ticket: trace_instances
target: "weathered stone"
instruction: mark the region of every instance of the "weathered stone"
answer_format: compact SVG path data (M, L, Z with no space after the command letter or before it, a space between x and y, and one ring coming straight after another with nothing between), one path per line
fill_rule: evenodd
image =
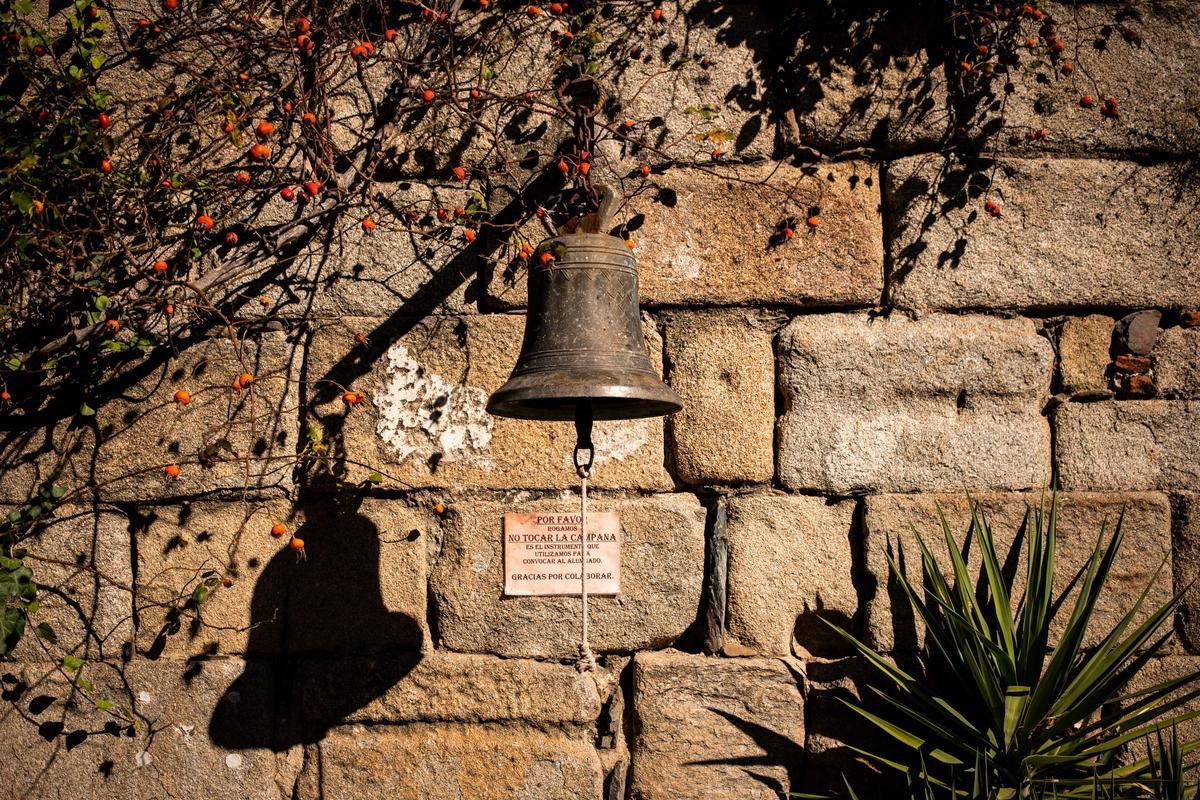
M1136 6L1137 17L1125 17L1122 27L1138 37L1137 42L1126 42L1115 23L1123 6L1099 3L1048 2L1038 6L1054 21L1059 40L1068 48L1062 56L1051 60L1041 51L1025 57L1050 65L1012 77L1013 93L1004 97L1002 138L1023 141L1027 130L1047 128L1049 139L1037 143L1038 149L1082 154L1158 152L1192 154L1200 147L1200 101L1188 88L1200 83L1200 23L1189 0L1169 0ZM1101 102L1111 96L1119 102L1120 118L1112 121L1100 114ZM1017 39L1038 36L1044 20L1025 19ZM1080 106L1083 95L1093 95L1096 104L1091 110ZM1065 77L1058 65L1069 62L1075 68Z
M30 551L24 563L32 569L39 607L29 618L23 639L12 652L13 658L34 660L45 659L59 660L66 654L93 659L120 658L125 645L133 639L133 582L130 537L127 518L117 510L102 506L69 505L57 508L54 517L20 543ZM43 623L51 626L56 642L37 636L34 629Z
M688 798L753 800L773 798L802 788L797 780L804 749L804 702L799 688L800 679L782 659L720 659L668 651L635 655L633 674L634 739L630 797L636 800L684 800Z
M1090 315L1085 317L1069 318L1063 325L1059 339L1059 372L1062 391L1077 395L1102 395L1108 392L1106 373L1109 362L1113 323L1112 318L1102 315Z
M1056 438L1056 465L1061 487L1070 490L1109 490L1200 489L1200 464L1192 445L1200 433L1200 408L1191 401L1148 400L1135 402L1067 403L1054 411Z
M236 737L223 730L210 730L210 715L220 696L237 677L243 661L218 660L189 663L162 660L158 662L137 661L121 666L91 661L82 668L82 675L94 688L72 688L57 668L10 665L5 674L4 713L0 715L0 759L4 763L5 797L38 798L90 797L105 800L135 797L232 796L257 800L281 800L291 796L277 785L271 735L272 685L267 670L254 669L241 677L242 701L256 710L239 718ZM113 704L107 711L95 706L103 700ZM24 691L18 691L17 679L25 681Z
M1200 673L1200 658L1188 656L1170 656L1150 660L1129 683L1126 692L1133 692L1146 689L1168 681L1180 679ZM1179 744L1200 740L1200 717L1180 721L1175 727ZM1200 699L1194 698L1167 712L1166 717L1200 712ZM1135 741L1129 746L1137 758L1145 758L1147 744L1157 756L1157 742L1152 732L1149 741ZM1195 680L1171 694L1175 698L1198 687ZM1163 733L1164 743L1169 743L1172 735L1171 727L1164 724Z
M582 737L535 729L449 724L434 725L414 724L394 727L352 725L334 730L319 745L319 754L311 754L298 784L298 800L390 800L394 798L427 798L431 800L455 800L466 797L482 800L601 800L603 776L595 748Z
M291 485L298 414L295 385L301 354L280 334L263 334L260 340L216 338L198 342L174 356L162 347L118 380L129 387L98 407L94 427L32 421L24 428L15 427L0 445L0 462L7 474L0 488L6 499L20 500L61 465L55 482L71 490L94 485L105 500L141 500L283 488ZM234 390L233 381L246 371L256 378L249 390ZM173 397L180 388L191 393L190 405L176 404ZM180 466L180 476L172 481L162 470L171 463Z
M400 658L376 659L358 657L306 661L301 669L299 707L305 718L313 722L409 723L418 722L484 723L521 722L533 725L593 725L600 714L601 702L594 679L565 664L439 652ZM347 675L361 676L348 684Z
M386 650L419 650L427 643L426 606L427 554L434 525L428 515L414 510L395 500L365 499L360 504L310 503L302 506L302 523L294 533L305 542L303 559L290 552L280 552L279 558L287 584L287 627L286 646L289 651L310 651L359 653Z
M777 14L750 3L719 9L694 2L678 6L664 5L662 22L652 20L648 12L634 15L610 15L621 24L618 35L639 53L613 73L611 120L616 128L627 120L636 123L631 131L624 131L631 143L630 150L637 155L642 144L671 154L673 162L711 162L711 150L718 149L727 157L756 158L772 156L775 148L775 127L769 116L775 104L764 41L777 23ZM644 160L657 161L659 157L648 152L641 155Z
M679 479L688 484L769 482L773 476L774 398L775 369L771 330L759 319L746 313L700 313L674 315L667 321L665 332L668 381L683 399L684 409L668 419L668 429L675 472Z
M571 461L575 435L572 423L550 423L492 417L485 409L487 397L507 380L519 352L524 320L519 316L489 315L461 319L403 320L351 319L318 328L309 349L309 419L331 454L317 466L316 480L332 477L357 483L376 475L381 485L407 487L568 488L578 483ZM673 486L664 467L663 421L658 418L597 423L594 438L596 453L593 486L662 489ZM645 328L655 368L661 369L661 343L651 326ZM363 392L367 401L349 408L341 398L346 389ZM351 329L366 333L368 344L356 345Z
M1116 357L1113 361L1113 365L1115 369L1122 372L1143 374L1149 371L1153 364L1152 359L1148 356L1141 356L1125 354Z
M1193 493L1183 493L1177 497L1178 518L1174 533L1173 568L1175 592L1184 591L1200 573L1200 495ZM1200 585L1192 585L1183 597L1176 619L1176 627L1185 646L1192 654L1200 653Z
M449 506L443 525L443 548L429 582L442 644L451 650L492 653L508 657L573 658L578 655L580 602L576 597L503 597L502 517L504 513L521 511L578 512L578 501L545 499L522 502L462 502ZM597 496L590 499L589 512L616 511L621 514L622 542L621 594L614 596L590 596L589 642L596 652L626 651L671 644L695 620L700 598L703 569L705 511L693 495L673 494L626 498Z
M1156 396L1157 388L1152 378L1145 374L1128 374L1121 377L1121 390L1119 394L1120 399L1131 398L1150 398Z
M1093 646L1121 620L1171 552L1170 506L1165 494L1125 494L1061 493L1057 495L1057 542L1054 586L1062 592L1091 555L1103 528L1109 536L1124 510L1124 540L1105 591L1097 601L1093 623L1085 639L1085 646ZM921 535L951 578L952 571L942 535L938 511L939 505L958 543L964 542L971 523L968 499L963 494L870 496L866 502L864 551L867 571L875 580L875 595L866 602L865 624L867 640L879 650L915 650L923 636L923 626L892 579L887 560L889 554L902 564L907 579L919 586L922 572L920 554L913 531ZM1015 572L1015 592L1023 591L1026 566L1025 542L1015 537L1027 511L1036 510L1043 500L1049 508L1050 496L1033 493L991 493L974 496L986 513L1002 564L1016 543L1020 553ZM1137 619L1142 621L1171 597L1171 586L1164 573L1150 592ZM1074 600L1069 600L1050 627L1053 635L1061 634ZM979 568L978 541L974 541L968 557L969 570L976 575Z
M799 316L779 335L780 381L784 410L779 425L779 476L787 488L835 493L973 488L1027 488L1043 484L1049 477L1050 432L1039 410L1049 388L1053 361L1051 346L1028 320L1005 320L981 316L934 316L915 322L897 315L883 319L850 314Z
M879 672L860 655L831 660L806 660L805 723L806 733L803 784L805 793L835 795L845 791L843 776L847 777L859 797L883 797L888 790L887 780L896 776L880 774L886 770L853 748L870 752L885 752L894 743L887 735L877 730L847 706L846 702L875 703L877 698L866 687L881 685Z
M1159 326L1162 316L1161 312L1149 310L1133 313L1121 318L1114 327L1114 344L1118 352L1142 356L1151 355L1159 333Z
M877 170L867 164L850 162L828 166L812 173L780 163L769 162L759 165L745 165L723 176L692 169L671 170L656 178L657 191L634 199L629 214L645 216L641 227L631 233L637 247L642 301L649 304L737 304L754 302L861 306L878 304L882 290L882 228ZM779 244L778 232L789 215L797 229L795 238ZM805 230L803 220L819 210L820 228Z
M782 110L785 134L797 144L830 151L862 146L896 150L936 146L950 123L945 69L939 55L938 26L928 24L928 12L920 3L867 6L852 4L821 3L796 5L787 21L788 45L795 48L787 59Z
M280 652L287 604L286 562L299 556L288 547L288 537L274 538L269 531L276 522L295 528L290 506L281 500L266 504L204 501L181 506L144 507L134 518L132 523L137 542L137 578L138 648L154 657L164 654L179 657L240 653L262 655ZM228 587L222 583L226 577L232 581ZM197 591L204 599L197 604Z
M1072 309L1080 307L1195 307L1200 299L1200 270L1192 256L1200 244L1200 226L1191 204L1196 179L1177 163L1142 165L1131 162L1064 159L1011 159L965 163L938 156L920 156L891 163L887 173L886 201L892 213L893 300L899 307L923 312L932 309ZM1000 204L1002 217L985 214L984 201L989 198Z
M1193 397L1200 393L1200 329L1176 327L1163 330L1155 350L1155 377L1158 387L1162 392L1176 396Z
M729 630L741 644L768 655L791 655L794 642L803 651L821 653L832 644L834 636L820 619L846 627L857 610L858 598L852 579L853 559L851 528L854 502L831 503L823 498L762 493L736 496L730 499L727 535L729 544L727 613Z

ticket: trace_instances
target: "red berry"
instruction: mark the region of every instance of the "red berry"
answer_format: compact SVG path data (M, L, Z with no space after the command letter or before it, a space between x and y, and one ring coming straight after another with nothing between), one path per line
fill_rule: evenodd
M292 201L295 197L295 193L293 189L289 187L285 187L280 190L280 194L281 198L287 201Z

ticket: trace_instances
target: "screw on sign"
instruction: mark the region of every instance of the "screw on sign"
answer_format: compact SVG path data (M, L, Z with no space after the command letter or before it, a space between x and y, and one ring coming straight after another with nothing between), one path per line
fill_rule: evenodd
M546 536L563 535L563 542L545 542L579 552L580 568L569 574L578 580L582 606L579 668L592 670L596 664L588 642L588 587L594 573L602 590L611 588L619 573L619 524L613 515L603 516L595 537L589 527L587 488L596 451L591 439L593 420L624 420L667 415L682 409L682 400L656 374L648 357L641 329L636 264L630 249L620 238L606 234L612 193L602 188L599 209L564 225L566 232L543 246L545 268L528 271L529 304L522 350L509 380L488 399L487 409L493 415L532 420L574 420L576 431L574 465L581 484L577 535L570 522L544 532ZM610 548L597 563L591 563L592 543ZM600 275L608 289L590 296ZM534 572L551 582L550 564L542 564L548 569ZM615 563L610 549L616 547Z

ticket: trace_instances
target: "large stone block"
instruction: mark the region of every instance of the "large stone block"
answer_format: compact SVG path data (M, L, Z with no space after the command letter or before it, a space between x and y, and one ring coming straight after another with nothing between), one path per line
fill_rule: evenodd
M933 309L1048 309L1158 307L1193 307L1200 304L1200 269L1192 256L1200 243L1200 224L1191 207L1197 181L1193 170L1180 163L1145 165L1129 162L1077 159L1010 159L964 163L937 156L920 156L894 162L887 171L885 194L891 212L892 298L897 306L922 312ZM983 206L989 199L999 204L1001 217L993 217Z
M299 800L391 800L395 798L427 798L431 800L455 800L466 797L482 800L601 800L604 778L596 751L583 737L534 728L448 724L414 724L395 727L354 725L336 729L318 745L318 752L310 754L297 785Z
M578 655L580 603L576 597L504 597L502 523L505 512L578 512L578 501L545 498L518 502L465 501L450 506L444 523L442 552L431 576L430 585L441 643L451 650L488 653L511 657L572 658ZM621 515L622 541L621 594L614 596L590 596L589 641L596 652L626 651L667 645L676 640L696 618L703 576L705 511L693 495L674 494L627 498L598 496L590 499L589 511L616 511Z
M774 426L775 368L771 328L760 319L746 312L675 314L666 323L665 334L668 381L683 399L684 409L668 419L668 431L675 474L687 484L726 483L769 483L774 473Z
M791 655L794 642L805 652L823 653L835 638L820 619L847 627L859 607L852 575L854 561L851 528L855 504L851 501L831 502L819 497L762 494L737 495L729 500L727 529L728 553L727 628L742 645L768 655Z
M1107 371L1111 361L1110 352L1113 335L1113 319L1104 315L1089 315L1085 317L1073 317L1066 320L1062 328L1059 339L1059 374L1062 391L1075 395L1102 396L1108 393Z
M1175 591L1182 591L1186 588L1176 620L1176 626L1185 647L1193 654L1200 653L1200 585L1190 585L1200 573L1200 495L1191 492L1179 495L1176 499L1178 515L1174 533L1173 570Z
M1169 656L1150 660L1128 684L1126 691L1131 693L1149 688L1167 681L1177 680L1200 673L1200 658L1192 656ZM1200 716L1178 722L1176 728L1179 744L1193 742L1200 738ZM1130 743L1130 749L1137 758L1146 758L1148 748L1157 756L1157 741L1152 732L1149 741L1141 740ZM1167 712L1168 716L1200 712L1200 699L1194 698ZM1172 699L1185 693L1197 689L1197 684L1195 680L1171 694ZM1162 730L1164 742L1170 743L1172 732L1168 726Z
M1171 327L1162 331L1155 346L1154 353L1155 367L1154 374L1158 390L1164 394L1180 397L1194 397L1200 394L1200 328Z
M16 428L0 443L0 462L6 474L0 486L3 499L20 500L59 470L53 481L72 491L92 485L105 500L146 500L216 493L241 493L289 487L294 466L298 411L295 386L301 356L283 334L265 333L259 340L218 338L202 340L173 355L161 347L106 389L108 401L96 403L95 427L30 419L26 427ZM246 390L234 389L233 382L244 372L254 376L254 383ZM173 401L178 390L188 391L191 401L186 406ZM169 463L180 467L180 475L173 480L162 472Z
M1043 65L1010 80L1014 91L1003 98L1002 126L996 133L1002 143L1015 141L1019 147L1089 155L1098 153L1141 154L1148 152L1194 154L1200 146L1200 100L1188 88L1200 82L1200 22L1189 0L1168 0L1135 6L1136 16L1123 16L1121 4L1049 2L1037 6L1053 19L1058 38L1067 48L1056 60L1047 58L1043 48L1022 57L1027 61L1039 61ZM1023 20L1017 41L1030 37L1042 42L1039 32L1046 21L1030 19ZM1120 119L1110 120L1100 113L1102 100L1113 96L1119 103ZM1049 138L1029 144L1024 136L1030 129L1047 129ZM1084 95L1093 96L1095 105L1091 109L1080 106ZM1059 65L1072 64L1071 75L1064 75ZM1136 38L1127 42L1121 31L1128 31Z
M578 483L571 461L575 435L572 424L495 418L485 411L487 397L507 380L519 352L524 320L518 316L490 315L477 317L412 320L347 319L319 327L309 348L309 436L317 434L327 451L313 472L318 483L330 477L359 484L374 475L384 487L568 488ZM661 489L673 486L665 469L663 424L661 418L597 423L594 438L596 449L594 486ZM661 371L661 342L651 326L645 328L653 361ZM346 390L362 392L366 398L361 405L348 406L341 397ZM354 331L366 333L367 344L356 344Z
M263 655L280 652L287 604L286 583L279 564L299 556L290 550L287 537L277 539L269 533L275 523L293 524L290 508L286 502L254 503L205 501L186 505L144 507L132 521L137 544L138 649L154 658L164 654L179 657L240 653Z
M1053 363L1052 347L1028 320L973 316L934 316L915 322L901 316L871 319L867 314L808 315L794 319L779 337L780 381L784 411L779 423L779 476L787 488L835 493L973 488L1026 488L1040 485L1049 479L1050 436L1040 408L1049 392Z
M802 789L797 779L804 752L804 702L800 689L801 678L785 661L772 659L720 659L668 651L637 654L634 660L633 683L634 732L630 796L635 800L683 800L694 798L708 800L764 800Z
M785 136L792 142L826 151L862 147L896 150L936 146L950 125L946 75L940 52L939 27L928 23L931 11L921 3L888 5L832 4L797 4L784 24L790 52L785 62L781 105Z
M136 661L127 665L88 662L79 674L85 682L73 687L57 668L10 665L4 673L4 713L0 715L0 750L4 779L0 795L9 798L96 798L230 796L260 800L281 800L292 795L276 782L276 755L272 752L273 698L269 672L231 659L191 663ZM239 717L237 734L209 727L212 710L237 680L241 703L254 710Z
M431 521L398 501L367 499L360 504L309 503L297 508L281 501L264 504L199 502L186 506L145 507L137 518L139 647L150 655L188 656L239 653L259 655L287 651L354 652L381 650L419 650L425 641L425 583ZM302 552L290 548L293 536L305 543ZM276 523L287 530L278 538L270 533ZM197 603L198 586L206 595Z
M1093 646L1123 618L1171 553L1171 513L1167 496L1158 493L1134 494L1061 493L1057 495L1057 542L1054 587L1061 593L1092 554L1102 528L1109 537L1124 510L1124 539L1105 591L1097 601L1093 624L1085 638L1085 646ZM969 501L964 494L871 496L866 502L864 550L867 571L875 583L875 593L866 603L865 625L867 641L881 651L914 650L923 638L923 626L889 571L888 554L900 563L908 580L919 587L922 573L921 558L913 530L923 538L951 579L952 573L938 514L939 505L959 545L965 542L970 525ZM1002 563L1011 555L1017 556L1014 589L1018 593L1024 590L1026 565L1025 540L1015 538L1027 511L1035 510L1044 499L1048 510L1051 496L1032 493L985 493L974 497L984 508ZM1165 569L1146 599L1139 621L1169 600L1173 591ZM1070 598L1051 626L1053 635L1060 634L1074 602ZM973 540L967 562L973 576L979 573L978 542Z
M594 678L565 664L440 652L405 657L318 659L304 661L299 670L297 707L308 722L319 723L340 722L372 724L396 724L422 722L479 724L512 722L548 726L587 726L595 723L601 711L601 699ZM362 676L348 684L346 675Z
M762 303L833 306L871 306L879 303L883 289L883 252L878 171L864 162L842 162L817 168L798 168L779 161L705 168L673 168L651 176L653 187L635 194L616 220L634 242L640 282L640 295L643 305L689 306L734 305ZM489 285L489 303L502 309L526 304L526 276L524 271L507 279L495 277ZM789 220L795 234L791 241L781 238L784 226ZM805 220L814 213L820 217L819 228L808 229Z
M69 505L57 508L53 518L33 530L33 535L20 543L30 551L24 563L31 568L38 591L39 609L30 616L23 638L11 655L18 660L59 660L65 654L94 659L121 657L126 643L133 640L133 577L129 521L119 510L105 506ZM56 641L36 636L34 629L43 623L49 625Z
M635 123L633 130L625 132L634 158L656 161L660 157L652 151L667 152L676 163L711 162L713 149L721 150L723 157L756 158L770 157L775 151L776 131L770 115L775 106L775 82L769 68L766 41L778 22L777 15L750 3L723 8L697 2L663 6L662 22L653 20L647 10L612 15L605 23L637 53L613 72L611 121L618 130L626 119Z
M1192 446L1200 432L1200 409L1192 400L1079 403L1064 404L1055 411L1056 447L1056 466L1061 487L1070 490L1115 490L1200 489L1200 463Z

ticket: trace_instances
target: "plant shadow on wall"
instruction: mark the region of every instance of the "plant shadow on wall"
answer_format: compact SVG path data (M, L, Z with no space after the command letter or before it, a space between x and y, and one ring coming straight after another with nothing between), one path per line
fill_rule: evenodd
M409 612L390 609L381 576L393 575L404 566L381 562L381 541L395 537L417 551L423 564L426 544L420 529L381 532L374 521L358 512L353 501L304 505L304 521L293 534L304 542L304 557L286 547L273 557L258 576L251 604L251 622L245 673L230 685L213 710L208 732L213 744L230 749L267 748L278 750L323 739L326 730L388 691L419 663L423 641L423 622ZM350 682L339 658L357 658ZM190 663L189 670L204 670L203 658ZM262 720L277 720L273 730L263 725ZM279 687L294 686L288 694ZM297 669L303 657L304 671Z

